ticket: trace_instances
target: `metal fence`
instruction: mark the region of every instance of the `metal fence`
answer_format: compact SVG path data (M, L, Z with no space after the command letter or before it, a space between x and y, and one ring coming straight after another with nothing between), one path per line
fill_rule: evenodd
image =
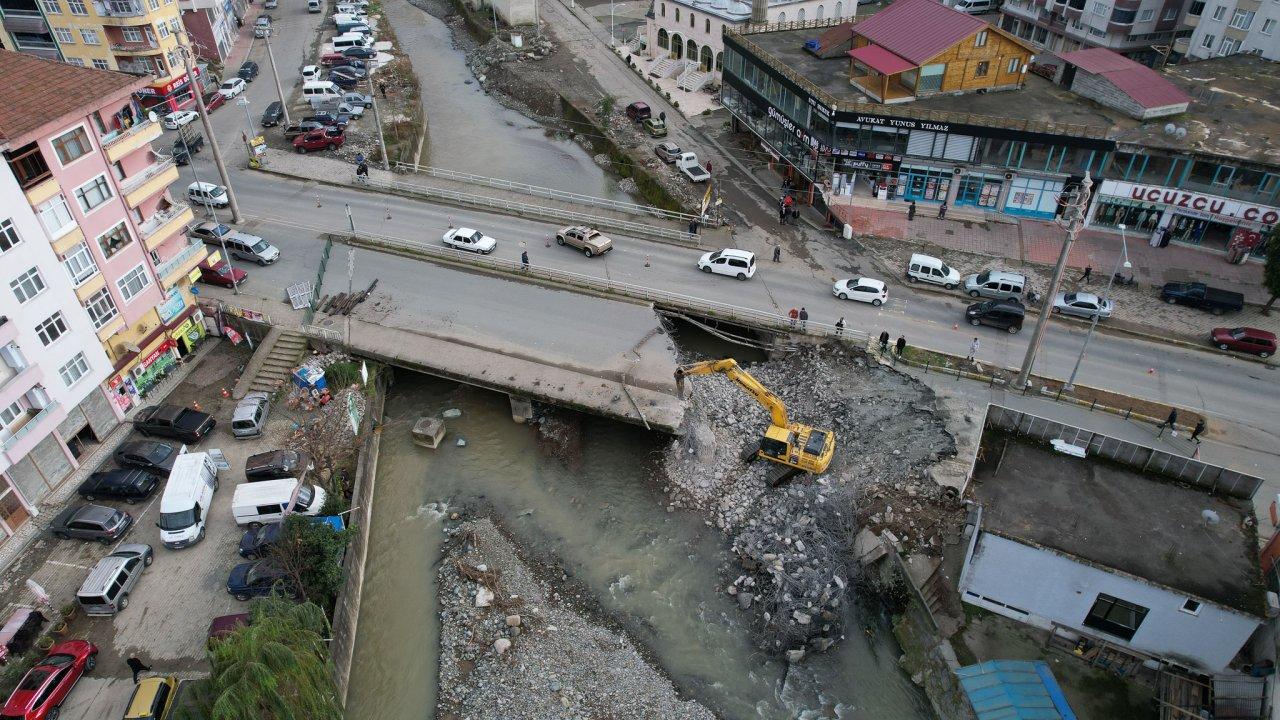
M576 193L502 179L434 167L397 162L396 169L446 179L456 180L472 184L516 191L531 195L593 206L638 215L647 215L687 223L699 217L693 214L666 210L651 206Z
M987 415L987 423L995 427L1045 441L1057 439L1085 448L1088 453L1106 458L1129 466L1143 472L1152 472L1217 493L1247 500L1252 499L1263 482L1261 478L1220 467L1192 458L1104 435L1096 432L998 405L990 405Z

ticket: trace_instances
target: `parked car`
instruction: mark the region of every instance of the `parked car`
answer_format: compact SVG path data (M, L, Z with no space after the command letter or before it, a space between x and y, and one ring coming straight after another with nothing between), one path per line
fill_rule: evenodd
M283 521L263 525L257 528L248 530L243 535L238 547L238 552L240 556L250 560L255 560L264 556L270 549L272 545L278 541L283 528Z
M241 78L238 77L223 81L219 87L218 91L228 99L234 98L244 92L247 86L246 81Z
M246 394L237 404L234 410L231 425L232 436L237 439L249 439L261 436L265 430L265 424L270 411L270 394L262 391L254 391Z
M981 273L968 276L964 282L964 289L971 298L986 297L994 299L1019 299L1023 296L1027 283L1024 275L1010 272L986 270Z
M78 487L77 492L84 500L93 501L99 498L121 499L128 504L133 504L150 496L160 484L160 478L152 473L137 469L120 469L96 472L92 474Z
M311 116L304 118L304 121L310 121L317 122L324 126L331 126L344 129L349 123L351 119L350 115L325 111L320 111Z
M642 127L652 138L667 137L668 131L664 121L660 119L651 117L642 121Z
M133 425L140 433L146 436L156 435L178 439L189 444L197 443L214 430L216 422L211 415L187 407L175 405L161 405L144 407L134 418Z
M740 280L746 280L754 276L756 269L755 257L753 253L739 249L727 248L722 250L706 253L700 257L697 263L698 268L704 272L733 276Z
M1277 336L1273 333L1264 330L1248 327L1241 327L1231 328L1219 327L1212 330L1210 336L1211 342L1221 350L1233 350L1257 355L1263 358L1267 358L1276 353L1277 345Z
M319 130L313 130L303 135L294 138L293 146L298 153L303 154L312 150L328 150L333 151L345 143L345 134L341 128L327 127Z
M198 181L190 184L187 190L187 199L195 204L210 207L226 207L231 203L225 187L207 182Z
M85 540L95 540L107 545L125 535L134 523L134 519L129 513L109 507L91 504L87 504L65 509L54 518L49 527L51 534L55 537L61 539L75 538Z
M180 127L196 120L199 116L198 112L187 110L180 110L164 116L161 122L163 127L170 130L175 130Z
M207 647L211 648L219 641L230 635L240 628L249 626L251 622L251 616L248 612L221 616L212 619L207 634Z
M253 61L245 61L240 67L237 72L237 76L247 82L251 82L259 75L259 65Z
M961 278L959 272L943 263L940 259L917 253L912 253L906 273L909 282L923 282L940 285L949 290L954 289L959 283Z
M0 715L7 720L56 720L63 704L81 677L95 668L98 649L92 642L84 640L71 640L51 646L46 656L27 671L7 700Z
M301 74L303 82L317 80L319 79L321 72L321 68L316 65L306 65L301 69Z
M257 527L263 524L280 521L290 514L316 516L325 504L326 492L312 483L292 478L238 484L233 494L232 511L236 524Z
M305 453L294 450L275 450L250 456L246 461L244 470L246 481L250 482L266 480L290 478L303 478L307 472L314 468L311 458Z
M341 74L336 75L331 73L326 79L334 84L341 90L346 91L356 87L362 82L362 79L353 77L349 75Z
M1112 301L1103 299L1091 293L1074 292L1072 293L1058 293L1053 300L1052 313L1077 316L1091 319L1096 316L1101 319L1109 318L1114 310Z
M868 278L861 277L841 280L835 283L832 290L834 295L843 300L852 300L869 303L874 306L881 306L887 299L887 291L885 283L879 280Z
M1213 288L1201 283L1166 283L1161 290L1161 299L1170 304L1181 304L1208 310L1216 316L1228 311L1242 311L1245 299L1241 293Z
M284 130L284 137L287 139L295 138L315 130L324 129L324 125L315 121L304 121L288 125Z
M666 163L673 163L679 158L682 153L682 149L676 144L672 142L664 142L655 146L655 154Z
M1025 308L1021 303L1015 300L988 300L983 302L972 304L966 309L966 316L970 324L974 326L986 325L1006 330L1011 334L1015 334L1020 331L1025 315Z
M219 91L212 91L203 95L203 100L206 112L211 113L226 103L227 97Z
M229 574L226 591L238 600L244 601L256 597L268 596L278 585L286 594L297 596L297 591L290 586L288 576L268 559L261 559L253 562L236 565Z
M283 111L282 104L277 100L270 103L264 111L261 118L261 125L264 127L272 127L277 126L283 117Z
M629 104L625 109L625 113L628 118L633 121L639 122L649 118L653 115L651 109L644 101L637 101Z
M272 28L272 21L270 16L266 15L262 15L257 18L254 27L254 38L266 38L271 34Z
M127 705L123 720L167 720L175 704L179 683L178 678L170 676L150 676L139 680Z
M346 65L352 58L339 52L327 53L321 56L319 61L322 66L330 67Z
M496 247L496 239L485 235L481 231L469 228L455 228L445 232L442 239L443 243L451 248L485 254L491 254Z
M353 105L346 102L340 102L335 109L339 116L348 116L352 119L360 119L363 115L366 109L364 105L360 104Z
M171 152L173 158L176 164L181 165L186 165L190 163L191 159L191 155L199 153L203 147L204 143L204 138L202 134L198 133L189 133L186 137L175 140L172 145Z
M373 99L371 95L355 92L347 92L342 95L341 102L356 107L370 108L373 104Z
M198 267L200 275L200 282L221 287L234 287L245 282L249 276L245 271L234 267L225 260L221 260L215 265L209 265L207 261L201 263Z
M175 461L182 451L186 450L185 445L180 449L176 448L169 444L156 441L130 441L118 447L114 454L115 462L121 466L142 469L163 477L169 477Z
M118 546L117 550L103 558L92 568L76 594L76 599L87 615L114 615L127 607L129 594L141 579L145 570L154 560L153 549L147 544L129 543Z
M273 264L281 257L279 249L267 242L263 238L234 230L227 225L210 221L203 221L191 227L188 231L189 236L202 240L208 245L219 246L225 245L227 251L232 257L250 261L262 266Z
M556 236L557 245L572 247L582 251L585 256L589 258L598 255L602 255L612 250L613 246L612 240L595 229L584 226L571 226L560 229Z
M372 48L360 47L352 47L341 50L342 54L352 58L365 59L369 59L376 58L377 54L376 50Z
M358 80L364 80L368 74L366 70L349 65L340 66L332 68L329 73L329 78L332 80L336 76L346 76Z

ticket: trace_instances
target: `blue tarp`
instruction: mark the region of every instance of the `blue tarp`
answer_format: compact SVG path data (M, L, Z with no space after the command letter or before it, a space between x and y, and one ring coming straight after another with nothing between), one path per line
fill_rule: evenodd
M957 676L979 720L1075 720L1076 716L1071 710L1048 665L1041 661L996 660L957 669Z
M330 525L337 533L343 530L345 526L344 519L340 516L318 516L313 518L314 522Z

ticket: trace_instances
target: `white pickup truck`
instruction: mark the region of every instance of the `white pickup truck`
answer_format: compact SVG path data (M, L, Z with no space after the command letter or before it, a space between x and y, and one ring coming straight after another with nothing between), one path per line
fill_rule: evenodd
M710 174L699 162L695 153L691 152L683 152L677 159L675 163L676 167L688 177L693 183L705 182L709 180Z

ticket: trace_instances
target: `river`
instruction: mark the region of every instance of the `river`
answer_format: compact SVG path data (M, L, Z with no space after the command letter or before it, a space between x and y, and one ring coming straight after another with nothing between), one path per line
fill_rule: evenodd
M441 507L488 506L522 544L539 556L553 557L647 648L681 688L725 718L930 718L926 700L896 666L899 651L885 618L853 606L850 638L825 655L813 656L791 671L784 686L785 665L763 661L750 644L735 603L721 591L718 572L726 560L726 542L691 512L665 512L666 500L652 476L655 455L664 445L664 438L641 429L592 417L566 415L581 432L581 454L566 461L547 455L533 428L511 422L506 396L401 372L389 395L371 526L370 551L348 707L351 720L419 720L433 715L439 637L434 567L443 537ZM450 408L460 409L463 416L448 421L450 436L435 453L411 445L408 431L417 416Z

